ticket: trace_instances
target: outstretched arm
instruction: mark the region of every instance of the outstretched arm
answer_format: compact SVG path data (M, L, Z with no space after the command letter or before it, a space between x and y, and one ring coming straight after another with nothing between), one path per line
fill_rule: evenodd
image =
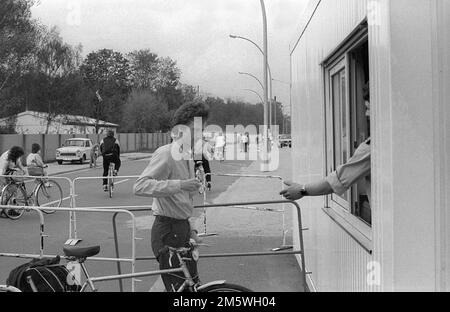
M284 182L289 187L279 193L284 197L289 200L297 200L302 198L305 196L320 196L332 194L333 190L328 182L325 179L303 185L289 181ZM305 192L301 192L304 188Z
M345 164L338 167L338 169L325 178L321 180L303 185L290 182L284 183L289 187L281 192L279 194L290 200L298 200L305 196L320 196L335 193L339 195L343 194L353 185L359 180L364 177L370 175L371 169L371 160L370 147L368 143L364 141L357 149L351 159Z

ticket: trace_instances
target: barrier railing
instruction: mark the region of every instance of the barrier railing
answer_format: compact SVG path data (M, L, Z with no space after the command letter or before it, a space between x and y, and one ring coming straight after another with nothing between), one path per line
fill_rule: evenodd
M66 177L54 176L41 176L19 175L0 175L0 178L7 179L23 179L25 183L33 182L37 179L48 179L53 180L56 182L60 181L64 181L68 183L69 187L69 195L66 197L62 197L62 201L66 200L70 200L70 207L74 207L74 199L76 195L74 194L73 189L73 183L71 179ZM71 225L72 227L72 222L69 222L69 237L71 236L72 230ZM60 183L58 183L63 190L63 195L64 193L64 184ZM69 218L71 219L72 218L71 213L69 213ZM0 188L0 196L2 190Z
M311 273L306 271L304 250L303 237L303 231L305 230L302 225L301 210L297 202L282 200L277 201L249 202L240 203L214 204L193 207L196 209L205 209L241 206L246 206L250 205L257 206L280 204L286 204L293 205L296 209L297 214L299 239L300 250L284 251L258 252L237 253L211 254L201 255L201 258L213 258L236 257L270 256L291 255L301 255L301 260L300 258L301 266L302 282L305 290L307 288L306 275ZM120 258L116 221L116 215L113 215L113 220L112 218L116 253L116 258ZM154 256L152 257L139 257L134 260L138 261L142 261L157 260ZM147 209L138 208L129 210L131 212L150 211ZM119 275L122 275L122 272L120 262L117 262L117 270ZM123 290L122 279L119 279L119 287L122 292Z
M282 204L282 209L263 208L254 206L242 205L237 205L233 206L234 208L245 209L267 212L278 213L282 213L282 243L280 247L273 248L272 251L277 251L290 249L294 246L286 244L286 237L289 230L286 228L285 203ZM280 191L282 190L284 185L284 181L281 176L269 175L236 174L214 173L207 173L203 182L203 190L204 188L203 197L204 205L208 204L207 202L206 179L207 176L214 177L228 177L245 178L268 179L275 179L280 181ZM204 210L203 218L204 232L199 234L201 236L214 236L218 233L207 233L207 212L208 211ZM282 196L280 200L283 200Z
M16 206L0 205L0 210L3 209L7 209L28 210L32 210L38 213L39 217L39 257L42 257L44 253L44 238L46 237L45 232L45 224L44 217L43 213L39 207L21 206ZM0 257L1 256L5 255L5 253L0 253Z
M129 258L125 258L91 257L87 260L94 261L116 262L118 263L125 262L129 262L131 265L131 273L135 274L136 254L136 240L138 239L136 236L136 223L134 214L130 211L118 208L119 209L99 209L87 207L85 208L69 208L65 207L53 208L51 209L57 211L67 211L77 213L89 212L102 213L111 213L115 215L120 214L128 214L131 218L131 257ZM0 257L28 258L29 259L47 257L56 257L56 255L44 255L44 238L49 236L44 234L44 217L41 211L42 207L24 206L14 206L0 205L0 208L29 209L39 212L40 218L40 250L39 254L2 253L0 253ZM132 291L134 291L135 280L132 280ZM68 258L64 256L60 257L64 259Z
M76 183L80 181L95 180L102 180L108 177L101 177L78 177L74 179L73 178L72 184L73 194L73 203L72 207L77 207L76 199L74 198L80 195L76 193ZM72 238L76 239L77 237L77 232L76 213L74 213L71 217L70 224L71 222L70 238ZM114 179L120 183L121 182L117 180L126 179L136 179L140 177L138 176L115 176ZM150 205L145 205L137 206L139 205L135 206L121 206L119 207L126 208L147 208L152 206ZM115 206L108 206L106 207L89 207L92 208L102 209L105 208L115 208ZM114 183L117 184L117 182Z
M59 211L68 211L70 216L69 234L69 238L77 238L76 215L77 212L86 212L109 213L113 213L113 226L116 254L116 258L111 258L93 257L88 259L92 261L109 261L117 263L118 273L121 274L121 262L127 262L131 263L131 275L140 273L135 273L135 267L136 261L143 260L156 260L152 257L136 258L136 242L139 238L136 237L136 226L135 217L132 212L143 211L151 211L150 205L134 206L129 206L85 207L76 208L76 198L78 195L76 192L76 182L83 180L100 180L106 177L80 177L72 180L65 177L59 177L49 176L45 178L65 180L69 183L69 197L64 199L70 199L70 207L52 207L52 210ZM299 254L301 255L302 279L306 288L306 269L304 263L303 232L301 220L301 213L299 205L295 202L283 200L277 201L251 202L224 204L208 204L194 207L197 209L204 209L205 227L206 234L206 209L223 207L252 209L273 212L283 212L283 247L271 249L274 252L238 253L203 255L203 258L237 257L248 256L261 256ZM121 213L130 215L132 222L132 253L131 258L121 258L119 254L116 221L116 216ZM286 204L294 205L297 210L299 229L299 234L300 250L286 251L280 251L285 249L292 248L292 246L286 246L286 235L287 233L284 213ZM28 206L0 206L0 208L27 209L38 212L40 219L40 249L39 254L0 253L0 257L32 258L49 257L56 257L51 255L44 255L44 238L47 236L44 232L44 217L41 211L42 207ZM231 174L211 174L212 176L246 177L250 178L279 179L282 184L284 180L278 176L243 175ZM269 205L282 204L283 210L263 209L256 207L258 206ZM114 179L124 179L137 178L140 176L118 176ZM32 180L40 177L30 176L20 176L20 178L24 178ZM132 291L134 291L136 279L132 277ZM121 292L123 290L122 279L119 279ZM7 178L12 176L2 176ZM66 257L60 257L66 259Z

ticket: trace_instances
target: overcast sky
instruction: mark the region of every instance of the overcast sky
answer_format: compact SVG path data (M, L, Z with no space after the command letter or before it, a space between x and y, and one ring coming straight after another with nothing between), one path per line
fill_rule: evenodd
M149 49L161 56L168 56L175 60L182 72L182 81L199 87L202 92L221 97L241 98L253 103L259 102L258 96L241 89L252 89L264 95L257 81L247 76L239 75L238 71L251 73L262 80L262 57L259 51L249 42L237 39L230 39L228 34L234 34L249 38L262 47L262 19L260 1L256 0L40 0L38 5L33 8L33 15L47 26L57 25L65 41L71 44L82 44L84 55L99 49L108 48L125 53L138 49ZM265 0L268 23L269 61L273 78L289 83L289 44L294 37L304 8L308 0ZM289 103L289 85L274 81L273 86L273 95L287 107Z

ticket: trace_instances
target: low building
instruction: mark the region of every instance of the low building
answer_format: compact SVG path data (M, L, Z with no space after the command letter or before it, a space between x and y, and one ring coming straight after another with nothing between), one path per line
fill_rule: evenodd
M310 0L290 48L292 97L293 179L299 183L314 182L327 176L341 164L346 163L358 145L371 137L371 189L361 181L345 194L305 198L301 200L304 233L306 268L310 289L322 291L450 291L450 285L450 88L450 0ZM370 92L370 102L365 100L368 85Z
M26 111L16 115L0 119L0 127L10 128L14 128L16 133L21 134L42 134L46 133L51 134L96 134L96 119L90 118L85 116L67 115L57 115L49 121L48 114L43 112L30 111ZM110 129L116 132L119 125L99 120L99 133L104 133Z

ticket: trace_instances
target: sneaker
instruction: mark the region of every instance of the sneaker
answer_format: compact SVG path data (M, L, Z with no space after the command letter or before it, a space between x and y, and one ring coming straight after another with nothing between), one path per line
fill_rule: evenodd
M53 186L48 182L46 182L45 185L45 187L50 188Z
M106 193L108 190L108 189L107 185L103 185L103 189Z

